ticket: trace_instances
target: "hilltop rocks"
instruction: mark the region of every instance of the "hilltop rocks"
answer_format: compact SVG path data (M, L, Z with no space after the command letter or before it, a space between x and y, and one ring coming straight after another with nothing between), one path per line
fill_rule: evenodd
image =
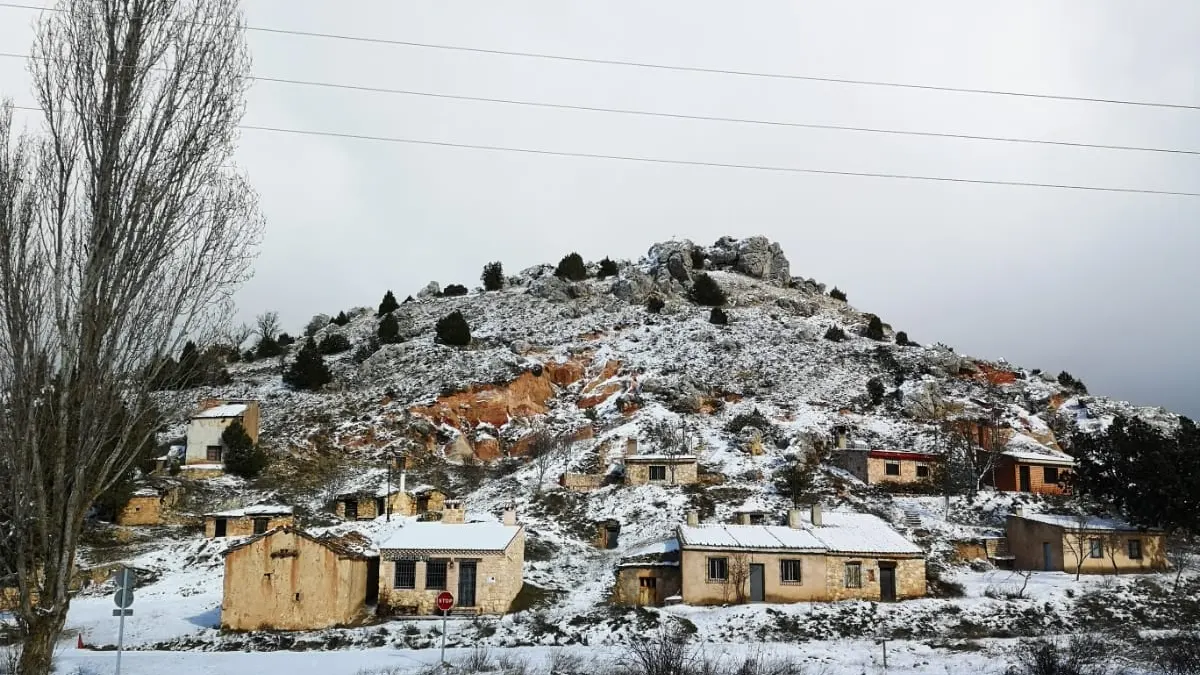
M660 280L673 279L681 283L690 283L693 270L692 252L697 248L690 240L674 241L655 243L650 249L647 255L655 277Z
M781 286L787 287L791 283L790 264L778 243L771 242L764 236L756 236L741 240L730 237L721 237L707 253L712 268L731 267L737 272Z
M530 285L528 292L532 295L554 302L568 302L572 297L570 290L571 285L562 279L553 275L549 275L534 280Z
M619 299L632 304L640 304L644 302L654 288L654 283L650 276L635 267L630 267L623 271L621 277L611 284L610 293Z
M420 299L425 299L437 297L441 296L441 289L439 284L435 281L431 281L428 285L418 292L417 297Z

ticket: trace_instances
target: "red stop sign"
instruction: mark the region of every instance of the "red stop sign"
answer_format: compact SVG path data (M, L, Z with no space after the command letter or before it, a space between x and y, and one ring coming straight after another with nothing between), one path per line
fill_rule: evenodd
M449 591L443 591L436 596L436 605L438 609L444 612L450 610L454 605L454 597Z

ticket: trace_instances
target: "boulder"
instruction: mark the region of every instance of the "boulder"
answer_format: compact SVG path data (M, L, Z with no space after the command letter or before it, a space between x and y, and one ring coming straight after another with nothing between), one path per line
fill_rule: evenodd
M532 351L532 345L526 340L519 339L513 341L510 345L510 350L515 354L520 355L524 355Z
M772 242L762 235L740 240L730 237L721 237L706 253L711 268L718 269L732 269L740 273L783 287L791 286L790 265L779 244Z
M435 281L431 281L428 285L418 292L417 297L423 299L440 296L441 292L440 285Z
M570 300L569 288L570 284L558 277L551 275L535 279L530 285L528 292L533 295L554 302L566 302Z
M673 241L661 242L652 246L647 255L656 278L662 279L666 277L682 283L690 283L693 269L692 258L692 252L695 247L691 240Z
M640 304L644 303L654 287L654 283L650 276L635 267L630 267L624 271L622 277L614 281L610 288L610 293L617 298L631 304Z

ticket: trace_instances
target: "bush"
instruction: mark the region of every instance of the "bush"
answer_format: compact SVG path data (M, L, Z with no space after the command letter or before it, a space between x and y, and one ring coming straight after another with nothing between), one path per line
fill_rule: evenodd
M646 307L647 311L653 314L660 314L665 305L664 299L656 295L650 295L646 301Z
M706 256L702 250L698 248L693 248L690 253L691 260L693 269L700 270L704 268L706 260Z
M751 412L738 414L728 423L724 427L726 431L733 434L737 434L747 427L754 427L764 432L764 435L768 434L773 427L772 422L762 413L755 407Z
M878 316L871 314L869 318L868 324L864 331L863 336L873 340L880 341L884 340L885 336L882 321Z
M368 340L359 345L352 356L352 361L356 364L361 364L381 348L381 339L375 336L371 336Z
M703 273L694 278L692 287L689 291L689 298L697 304L708 306L723 306L727 300L725 292L710 275Z
M555 276L572 281L580 281L586 279L588 275L585 264L582 258L578 253L572 252L560 260L555 272Z
M719 307L713 307L710 313L709 322L716 325L727 325L729 321L728 315Z
M911 344L908 338L907 333L903 331L896 332L895 340L896 344L900 346L908 346Z
M1155 660L1159 672L1165 675L1200 675L1200 632L1196 631L1182 632L1172 637L1161 638L1154 644Z
M467 295L468 290L465 286L458 284L449 284L443 289L442 294L445 297L455 297Z
M843 302L847 301L847 294L835 286L832 290L829 291L829 297Z
M383 344L393 344L401 342L399 324L396 318L391 314L387 314L380 322L377 331L377 342Z
M384 295L377 311L377 317L385 315L400 307L392 291L389 288Z
M1087 394L1087 388L1082 381L1079 380L1074 377L1067 371L1061 371L1057 377L1057 380L1059 384L1080 394Z
M283 353L283 349L274 337L270 336L263 336L258 342L255 348L255 358L259 359L277 356Z
M318 351L322 354L328 355L335 354L347 351L351 348L351 344L348 338L343 334L330 332L319 342Z
M484 267L481 276L481 280L485 291L497 291L502 289L504 284L502 263L498 261L488 263Z
M471 340L470 327L462 313L456 310L438 321L436 325L436 341L443 344L457 346L465 346L470 344Z
M282 347L286 347L291 345L295 343L295 338L291 336L287 333L281 333L277 338L277 343Z
M330 323L341 327L346 325L351 321L347 315L344 311L340 311L334 318L330 319Z
M1110 649L1101 639L1090 636L1074 636L1065 648L1047 640L1025 641L1015 648L1015 663L1006 670L1006 675L1103 675L1109 671L1105 664L1110 660Z
M608 277L617 276L619 273L617 264L606 256L599 264L599 270L597 276L598 279L604 279Z
M295 360L283 376L284 383L295 389L316 390L331 380L331 375L322 358L311 336L299 351Z
M245 478L254 478L267 466L268 458L265 452L254 444L240 421L234 420L223 432L221 436L221 442L224 447L224 464L226 472Z
M838 342L845 341L847 337L843 329L838 326L833 326L826 331L824 338L831 341Z
M879 377L872 377L867 383L867 391L873 406L877 406L882 403L885 392L885 388L883 383Z

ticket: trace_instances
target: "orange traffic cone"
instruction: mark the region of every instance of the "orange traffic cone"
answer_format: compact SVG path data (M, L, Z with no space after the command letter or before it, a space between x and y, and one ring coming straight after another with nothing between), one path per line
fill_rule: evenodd
M83 649L85 648L81 633L77 635L77 649Z

